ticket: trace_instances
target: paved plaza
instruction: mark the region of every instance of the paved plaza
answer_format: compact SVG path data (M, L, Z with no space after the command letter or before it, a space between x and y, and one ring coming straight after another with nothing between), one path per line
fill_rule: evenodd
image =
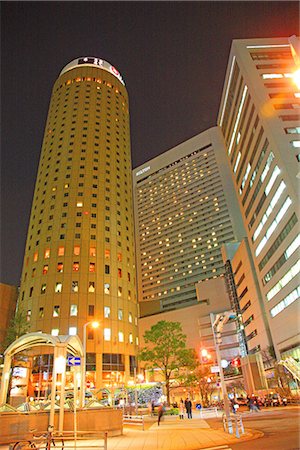
M158 449L169 450L194 450L220 448L229 449L231 444L261 437L263 433L250 429L246 429L244 434L238 439L235 435L230 435L224 432L220 421L220 429L212 429L204 419L198 418L180 420L177 416L173 418L163 418L159 427L151 418L146 418L144 430L139 426L136 425L124 426L123 435L108 438L108 450L154 450ZM102 448L103 441L90 440L78 443L76 448L72 442L66 443L65 448L71 449L78 448L90 449L95 448ZM0 450L8 450L10 446L0 446Z

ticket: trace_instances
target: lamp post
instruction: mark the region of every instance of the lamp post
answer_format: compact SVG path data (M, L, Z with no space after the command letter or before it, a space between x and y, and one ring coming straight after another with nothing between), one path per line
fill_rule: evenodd
M99 326L99 322L95 321L90 321L86 323L85 323L83 327L83 353L82 374L82 379L80 397L80 401L81 407L84 407L85 399L86 378L86 357L87 353L86 344L87 336L86 338L87 328L90 324L93 328L98 328Z
M219 367L219 374L221 387L223 396L224 406L224 410L226 417L228 426L228 430L229 434L233 434L233 429L232 422L230 414L230 407L227 390L225 382L224 374L222 365L219 345L221 342L221 333L223 326L228 320L234 316L234 313L229 311L219 314L215 315L214 313L210 313L211 322L214 340L218 367Z

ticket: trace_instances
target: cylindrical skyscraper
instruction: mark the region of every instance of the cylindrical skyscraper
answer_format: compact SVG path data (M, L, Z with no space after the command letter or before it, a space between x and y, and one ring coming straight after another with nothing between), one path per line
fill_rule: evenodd
M39 330L54 335L70 335L77 334L82 337L85 328L87 345L87 385L101 387L127 381L134 371L136 350L138 344L135 275L134 230L132 196L128 95L120 73L106 61L92 57L82 57L74 60L65 66L54 85L45 131L32 208L26 245L20 292L19 308L26 311L31 331ZM91 321L99 321L100 327L94 331L90 325Z

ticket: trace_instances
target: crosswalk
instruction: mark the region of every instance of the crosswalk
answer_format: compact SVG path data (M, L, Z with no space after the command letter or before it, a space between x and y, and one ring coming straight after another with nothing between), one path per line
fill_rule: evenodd
M221 446L216 446L203 448L200 450L232 450L232 448L227 445L219 445Z

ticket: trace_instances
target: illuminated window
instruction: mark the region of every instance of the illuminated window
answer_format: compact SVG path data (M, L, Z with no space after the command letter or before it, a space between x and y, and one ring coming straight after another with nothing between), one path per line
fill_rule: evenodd
M35 252L33 256L33 260L35 263L38 259L38 252Z
M111 339L111 329L109 328L104 328L104 340L106 341L110 341Z
M121 331L119 331L118 334L118 338L119 342L124 342L124 333Z
M77 327L69 327L69 335L71 336L75 336L77 333Z
M43 268L43 272L41 273L46 274L47 274L49 266L48 265L44 265Z
M279 73L265 73L267 74L262 74L262 78L265 79L278 79L283 78L283 74Z
M122 260L122 255L123 254L119 253L117 255L117 259L120 263Z
M80 255L80 247L81 246L78 245L74 246L73 253L73 254L77 256Z
M89 287L88 289L89 293L94 293L95 291L95 282L89 282Z
M106 249L105 250L105 258L108 259L110 258L110 250Z
M288 196L285 201L283 205L277 214L275 218L267 230L266 233L260 242L256 249L255 254L257 256L259 255L273 233L281 221L285 216L285 214L292 202L291 198Z
M123 320L123 311L124 310L120 309L118 311L118 320Z
M296 148L300 148L300 141L298 140L293 140L295 141L291 141L292 146Z
M62 292L62 284L61 282L57 282L55 286L55 292L58 293Z
M44 254L44 258L46 259L50 258L50 249L46 249Z
M55 305L53 309L53 317L59 317L60 313L60 307L59 305Z
M64 256L65 250L63 246L59 246L61 247L58 247L58 256Z
M78 291L79 285L78 281L72 281L72 288L71 288L73 293L77 293Z
M46 290L46 284L42 284L41 289L41 294L45 294Z
M76 205L78 207L82 207L83 206L83 202L79 201L78 201Z
M128 290L128 300L131 300L131 290Z
M89 272L95 272L95 263L91 262L89 264Z
M300 270L300 258L285 274L275 285L267 294L267 300L269 301L280 291L293 279L299 274Z
M110 294L110 285L109 283L105 283L104 286L104 293L106 294Z
M45 308L41 307L39 309L39 318L43 318L44 316L44 309Z
M51 330L51 335L54 336L58 336L59 334L59 329L55 328Z
M31 317L31 310L27 310L26 318L27 322L29 322Z
M118 297L121 297L122 295L122 287L119 286L118 289Z
M57 272L62 273L63 271L63 263L58 263L57 266Z
M110 307L106 306L104 306L104 318L110 318Z
M89 255L93 257L97 256L96 255L96 248L94 247L90 247Z
M128 317L129 323L132 323L133 321L132 313L130 312L129 311L129 316Z
M79 262L73 262L73 271L77 271L75 272L79 271Z
M133 343L133 336L131 332L129 335L129 343Z
M280 313L291 304L300 298L300 285L299 285L291 292L280 302L273 308L272 308L270 312L272 317L274 317Z
M76 304L72 304L71 306L70 304L70 316L77 316L78 312L78 306Z

